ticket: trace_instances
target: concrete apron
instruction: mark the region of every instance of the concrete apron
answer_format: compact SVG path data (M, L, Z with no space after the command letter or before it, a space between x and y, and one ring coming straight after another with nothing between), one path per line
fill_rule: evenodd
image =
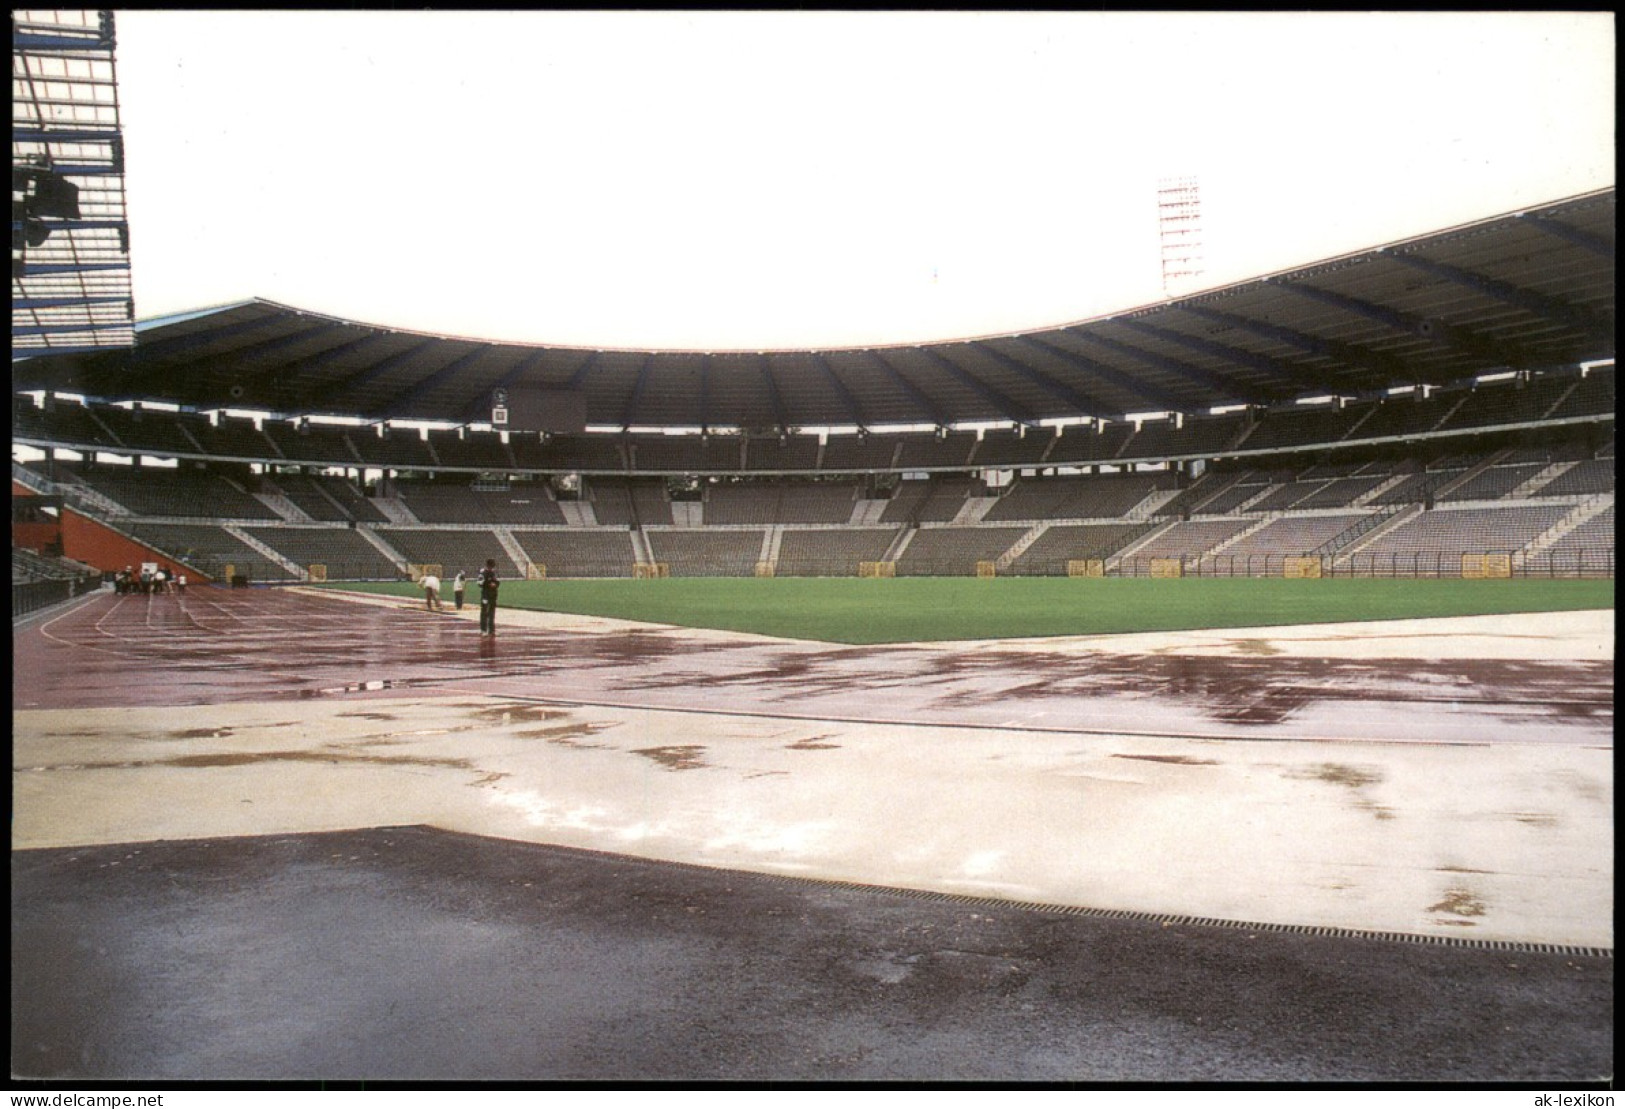
M1467 746L1185 738L972 727L847 723L755 715L540 703L448 691L452 695L152 708L41 710L14 713L14 849L414 825L712 866L1060 905L1478 939L1612 947L1612 746L1518 743ZM1282 653L1408 650L1423 658L1461 641L1527 658L1612 659L1612 612L1090 638L1078 650L1256 654L1261 640ZM624 624L504 611L505 625L613 632Z

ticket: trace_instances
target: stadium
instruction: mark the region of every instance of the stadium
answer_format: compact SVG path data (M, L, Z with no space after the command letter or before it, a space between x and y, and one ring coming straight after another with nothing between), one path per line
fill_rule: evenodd
M13 1079L27 1080L481 1081L1598 1082L1612 1075L1614 412L1614 188L1560 197L1220 285L1174 284L1161 300L1054 326L928 342L701 350L483 340L355 319L257 297L137 319L112 13L28 12L15 17L13 146ZM1164 278L1179 275L1196 190L1177 182L1161 191ZM501 583L494 635L480 635L479 571L491 559Z

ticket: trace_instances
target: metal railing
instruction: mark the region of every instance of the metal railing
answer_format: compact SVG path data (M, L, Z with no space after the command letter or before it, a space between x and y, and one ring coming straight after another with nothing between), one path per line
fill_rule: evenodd
M86 576L79 578L21 582L12 582L12 612L14 620L101 588L101 576Z

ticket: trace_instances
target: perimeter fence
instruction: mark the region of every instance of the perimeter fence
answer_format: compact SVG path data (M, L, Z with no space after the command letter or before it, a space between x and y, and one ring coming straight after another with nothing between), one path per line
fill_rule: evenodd
M1223 578L1573 578L1612 579L1615 573L1614 550L1606 547L1569 548L1525 557L1515 550L1434 550L1345 556L1271 553L1208 556L1168 555L1103 558L1097 553L1001 565L984 560L924 559L884 562L800 557L775 563L689 557L642 563L627 559L570 558L545 565L498 566L504 580L703 578L1016 577ZM403 568L376 561L352 563L333 561L293 570L275 560L242 560L190 562L204 579L222 585L284 585L317 582L410 582L421 576L422 563ZM442 594L450 594L458 565L447 562L428 567L440 577ZM478 567L464 570L472 584Z

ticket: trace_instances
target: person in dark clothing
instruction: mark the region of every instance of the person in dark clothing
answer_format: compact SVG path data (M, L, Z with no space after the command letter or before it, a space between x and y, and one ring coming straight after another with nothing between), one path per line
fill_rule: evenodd
M496 571L495 559L487 559L479 578L480 602L480 634L495 636L495 617L500 583Z

